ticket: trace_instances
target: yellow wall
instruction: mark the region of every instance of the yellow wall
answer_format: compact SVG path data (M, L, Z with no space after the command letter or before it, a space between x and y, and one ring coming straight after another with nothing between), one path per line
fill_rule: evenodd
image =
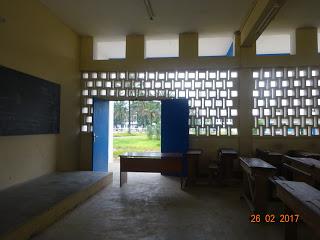
M0 189L56 170L74 170L79 168L79 113L80 105L79 94L80 90L79 75L79 37L48 11L46 7L36 0L1 0L0 5L1 15L6 18L6 22L0 24L0 65L15 69L47 80L61 84L61 132L57 135L36 135L0 137Z
M238 32L235 36L235 57L197 57L197 33L184 33L180 34L179 42L180 46L179 52L180 58L142 59L139 57L135 62L133 58L120 60L94 61L92 57L92 47L93 43L92 38L87 36L81 38L81 46L80 69L82 71L161 71L203 69L225 69L236 68L239 72L239 99L240 103L239 114L239 137L218 137L190 136L190 148L200 148L204 150L204 154L200 164L202 171L206 171L209 161L217 158L217 149L221 147L231 147L239 150L242 155L250 155L254 154L256 148L268 149L281 152L283 153L290 149L304 149L310 151L320 152L320 144L319 138L311 138L253 137L251 131L253 123L251 112L252 99L251 95L252 89L252 69L264 67L274 67L319 66L320 61L320 57L315 46L317 35L316 27L296 29L296 40L297 54L292 56L256 56L255 47L240 47L241 40ZM82 134L82 143L81 165L84 170L91 161L91 155L90 150L91 138L90 134ZM127 37L127 47L135 48L134 37ZM139 41L139 49L144 49ZM142 52L135 54L138 56L143 56ZM142 39L142 35L138 36Z
M80 98L79 64L81 71L110 71L127 70L131 71L156 70L175 70L235 68L239 70L240 83L239 90L240 101L239 130L240 135L236 137L190 137L190 148L203 148L204 154L201 165L204 170L209 160L216 159L216 150L220 147L232 147L238 149L243 154L252 154L256 147L272 149L276 151L284 152L291 148L296 148L317 151L320 147L319 138L293 138L289 139L281 138L251 137L251 113L250 106L252 101L249 94L251 83L251 69L257 67L298 66L319 65L320 59L315 46L317 31L313 28L297 29L297 56L255 56L255 47L247 48L240 48L240 34L236 34L236 57L197 57L197 33L180 33L180 58L144 59L144 48L143 35L131 35L127 37L127 60L94 61L92 57L92 37L82 37L80 41L77 35L54 16L46 7L36 0L4 0L0 1L1 16L6 17L6 23L0 23L0 65L8 67L61 84L61 133L57 135L37 135L0 137L0 189L57 170L89 169L91 161L91 134L82 134L80 150L79 128ZM82 158L79 164L80 153Z

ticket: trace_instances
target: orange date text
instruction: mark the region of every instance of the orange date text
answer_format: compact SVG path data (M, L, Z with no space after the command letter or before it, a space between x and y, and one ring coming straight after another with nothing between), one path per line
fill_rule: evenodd
M299 214L263 214L265 215L257 214L251 214L250 217L250 222L253 223L297 223L300 217Z

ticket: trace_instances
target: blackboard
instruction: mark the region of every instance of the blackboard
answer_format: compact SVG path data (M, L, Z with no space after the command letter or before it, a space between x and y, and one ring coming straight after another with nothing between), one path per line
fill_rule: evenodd
M0 67L0 136L19 135L46 134L54 134L59 133L60 123L60 85L14 70L1 66Z

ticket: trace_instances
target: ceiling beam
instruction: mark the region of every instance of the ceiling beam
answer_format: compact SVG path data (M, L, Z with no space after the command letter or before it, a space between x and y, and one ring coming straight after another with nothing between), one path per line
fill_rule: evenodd
M240 30L241 34L241 47L251 47L256 41L277 14L286 1L287 0L257 0L248 15L245 21Z

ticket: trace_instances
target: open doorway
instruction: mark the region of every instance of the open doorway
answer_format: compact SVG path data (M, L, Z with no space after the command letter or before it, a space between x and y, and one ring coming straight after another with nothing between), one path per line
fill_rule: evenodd
M185 153L188 148L188 118L189 114L188 103L187 99L172 99L157 101L130 101L130 105L128 101L118 101L114 102L104 99L94 98L93 105L93 140L92 171L106 171L119 172L119 154L126 152L151 152L174 153Z
M110 103L113 105L113 114L110 114L113 124L112 131L113 129L112 138L112 156L109 166L110 171L116 171L119 167L119 155L128 152L161 152L161 101L115 101Z

